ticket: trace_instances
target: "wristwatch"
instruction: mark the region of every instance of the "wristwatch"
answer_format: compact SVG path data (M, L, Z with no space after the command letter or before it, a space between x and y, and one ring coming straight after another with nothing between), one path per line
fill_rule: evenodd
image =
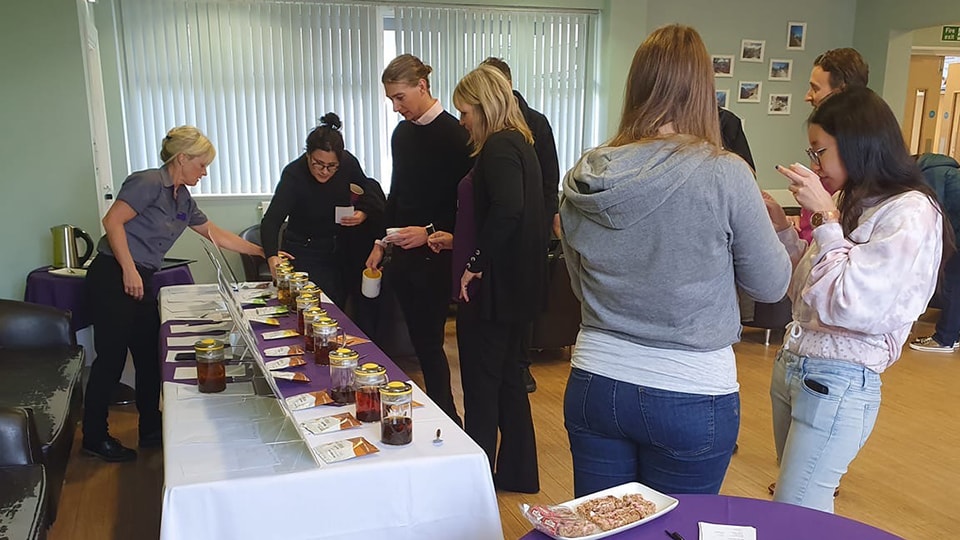
M827 211L819 211L812 214L810 222L813 228L819 227L825 223L837 223L840 219L840 213L836 210L829 210Z
M428 237L436 232L436 229L432 223L429 224L425 226L425 228Z

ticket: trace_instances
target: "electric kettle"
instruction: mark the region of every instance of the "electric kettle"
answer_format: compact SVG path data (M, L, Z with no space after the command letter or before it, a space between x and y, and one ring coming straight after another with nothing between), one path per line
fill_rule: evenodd
M93 253L94 243L90 235L81 229L71 225L63 224L51 228L53 240L54 258L53 267L58 268L81 268ZM84 241L85 247L83 255L78 257L76 242L78 236Z

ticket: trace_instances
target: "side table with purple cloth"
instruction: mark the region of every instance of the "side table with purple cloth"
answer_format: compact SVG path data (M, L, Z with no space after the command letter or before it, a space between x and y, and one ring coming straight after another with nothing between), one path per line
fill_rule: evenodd
M763 500L719 495L673 495L681 502L674 510L662 517L611 537L616 539L649 540L665 540L664 530L675 531L688 540L696 540L699 536L698 521L713 523L756 527L758 539L794 540L825 539L896 540L900 537L865 524L840 516L789 504ZM533 531L523 536L524 540L546 540L550 537L538 531Z
M85 283L85 278L58 275L48 272L52 267L46 266L32 271L28 274L24 301L55 307L72 313L72 328L75 332L92 324L90 311L87 307L87 297ZM155 272L153 280L155 297L161 287L170 285L193 284L194 280L187 264Z

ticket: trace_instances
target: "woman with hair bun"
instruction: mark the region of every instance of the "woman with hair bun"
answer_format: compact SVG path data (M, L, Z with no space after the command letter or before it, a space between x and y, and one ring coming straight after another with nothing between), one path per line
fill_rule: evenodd
M129 349L132 354L136 371L136 402L139 414L139 447L156 447L162 444L159 403L161 382L158 343L160 319L151 277L161 266L164 255L187 227L207 238L214 237L221 247L244 254L264 255L260 247L216 226L198 207L188 190L201 180L217 153L212 144L196 127L182 126L171 129L163 140L160 156L162 167L132 173L123 183L116 200L102 220L105 235L99 240L98 253L87 272L86 285L92 311L96 355L85 394L82 449L84 453L112 462L128 461L136 458L136 452L109 435L107 422L109 402L113 391L120 379Z
M382 213L382 201L365 194L357 201L353 215L343 217L338 224L335 218L336 207L351 206L351 183L361 186L368 182L357 158L344 149L340 118L332 111L321 117L320 124L307 136L305 152L284 168L274 195L261 223L261 240L272 273L278 262L278 249L282 249L295 257L297 268L306 272L334 303L342 307L346 296L343 275L345 269L344 256L347 241L343 227L355 227L365 222L372 212ZM280 247L279 235L280 227L286 219L288 224ZM356 274L363 268L359 264Z

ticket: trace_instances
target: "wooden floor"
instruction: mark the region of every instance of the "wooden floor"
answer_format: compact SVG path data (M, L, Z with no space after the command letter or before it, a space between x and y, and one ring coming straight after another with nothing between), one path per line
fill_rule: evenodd
M900 361L883 376L883 403L874 433L843 480L841 493L836 502L836 513L888 530L910 540L960 538L960 354L917 353L906 348ZM150 540L158 537L162 491L162 451L143 451L136 463L108 464L78 454L79 441L69 465L57 520L50 533L50 540ZM776 346L764 347L762 330L744 329L744 341L736 346L742 405L742 419L738 453L734 457L722 488L723 494L767 499L767 486L775 480L777 471L772 436L770 404L768 395L770 372ZM572 498L571 460L562 417L562 397L569 366L565 351L538 354L533 369L539 388L531 397L538 440L541 493L534 495L498 493L505 539L517 538L529 530L529 526L519 513L518 502L558 503ZM110 421L112 433L130 446L136 443L136 412L132 406L112 408ZM454 373L454 390L462 404L453 322L449 322L446 348ZM925 318L915 326L915 335L929 335L933 325ZM415 364L400 361L400 366L416 380L421 380Z

